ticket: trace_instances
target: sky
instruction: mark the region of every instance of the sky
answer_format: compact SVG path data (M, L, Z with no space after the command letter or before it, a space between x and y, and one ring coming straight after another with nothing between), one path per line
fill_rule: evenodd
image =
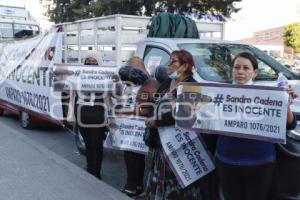
M225 39L232 40L236 40L253 36L253 32L271 28L282 26L291 23L296 22L300 22L300 14L296 15L297 5L300 13L300 0L241 0L243 2L237 3L237 7L243 8L237 13L231 15L231 19L226 22L225 27ZM38 0L0 0L0 5L6 4L8 3L12 5L25 5L26 9L30 11L33 17L39 21L42 27L49 27L52 23L47 22L46 18L43 14L43 9Z
M297 15L297 4L300 8L300 0L242 0L242 2L238 3L236 7L243 8L237 13L232 15L230 20L225 24L225 38L229 40L235 40L249 37L253 36L253 32L271 28L273 28L289 24L295 22L300 22L300 14Z
M0 0L0 5L12 6L19 7L24 7L25 5L26 10L30 11L30 12L34 19L36 19L40 24L43 30L44 29L48 29L53 23L48 21L47 17L44 14L45 10L40 3L40 1L38 0Z
M44 12L46 11L45 8L44 9L40 3L40 0L10 0L13 1L20 1L24 2L25 6L26 9L30 11L31 15L38 21L39 21L42 28L43 29L49 29L54 23L49 21L47 17L45 16Z

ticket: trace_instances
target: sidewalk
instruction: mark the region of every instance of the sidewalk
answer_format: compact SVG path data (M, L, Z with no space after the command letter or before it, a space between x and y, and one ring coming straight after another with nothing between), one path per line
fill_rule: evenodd
M0 123L0 139L1 143L0 148L0 193L1 199L10 200L97 200L127 200L129 198L110 186L98 180L83 170L37 143L18 133L10 127Z

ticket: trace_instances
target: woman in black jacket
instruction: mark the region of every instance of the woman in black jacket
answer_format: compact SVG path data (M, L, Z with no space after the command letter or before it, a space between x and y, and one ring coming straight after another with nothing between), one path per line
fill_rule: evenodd
M150 77L148 73L145 68L144 63L142 59L138 57L132 57L127 61L126 66L122 67L119 72L120 79L124 82L124 87L122 93L123 97L122 99L120 112L117 114L128 115L140 115L140 113L137 113L135 108L137 103L136 101L138 92L143 85ZM124 151L124 160L126 165L127 177L126 183L122 191L125 194L130 197L137 197L143 195L144 191L143 180L144 182L145 159L145 155L138 153L130 151ZM129 87L125 83L130 83Z
M84 139L86 150L87 171L91 174L100 179L101 179L101 168L103 156L103 141L105 137L105 132L107 129L107 121L105 117L106 109L105 111L104 99L102 93L90 92L82 92L78 91L76 99L77 99L75 111L76 120L79 128L80 133ZM88 54L85 60L85 65L92 65L97 66L101 64L99 57L94 53L90 53L92 54Z

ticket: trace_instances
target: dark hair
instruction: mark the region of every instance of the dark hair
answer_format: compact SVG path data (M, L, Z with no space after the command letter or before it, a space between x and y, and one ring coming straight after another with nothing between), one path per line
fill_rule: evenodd
M84 65L98 65L99 64L96 58L92 57L87 57L84 62ZM92 64L87 60L92 59L96 61L95 64Z
M187 72L188 74L192 74L193 67L195 66L194 63L193 57L190 52L189 52L185 50L176 50L171 53L171 57L173 54L173 56L177 56L178 60L181 65L186 64L187 64L188 68L187 66Z
M237 58L243 58L248 59L251 63L255 71L255 69L258 69L258 63L256 59L251 53L247 52L242 52L235 56L232 62L232 64L234 64Z

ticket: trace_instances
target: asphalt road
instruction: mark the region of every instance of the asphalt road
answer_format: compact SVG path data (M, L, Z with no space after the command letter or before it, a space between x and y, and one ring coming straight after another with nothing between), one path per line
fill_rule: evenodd
M21 134L26 136L38 143L44 146L55 153L69 161L75 164L84 170L86 166L85 157L80 154L77 149L75 144L74 135L72 132L53 125L45 124L41 124L37 127L31 130L26 130L19 126L19 122L16 116L8 113L5 113L3 117L0 117L0 123L4 123L9 126L12 127ZM121 189L124 185L126 176L125 166L123 158L122 152L113 150L105 150L103 163L102 170L102 177L103 181L117 189Z

